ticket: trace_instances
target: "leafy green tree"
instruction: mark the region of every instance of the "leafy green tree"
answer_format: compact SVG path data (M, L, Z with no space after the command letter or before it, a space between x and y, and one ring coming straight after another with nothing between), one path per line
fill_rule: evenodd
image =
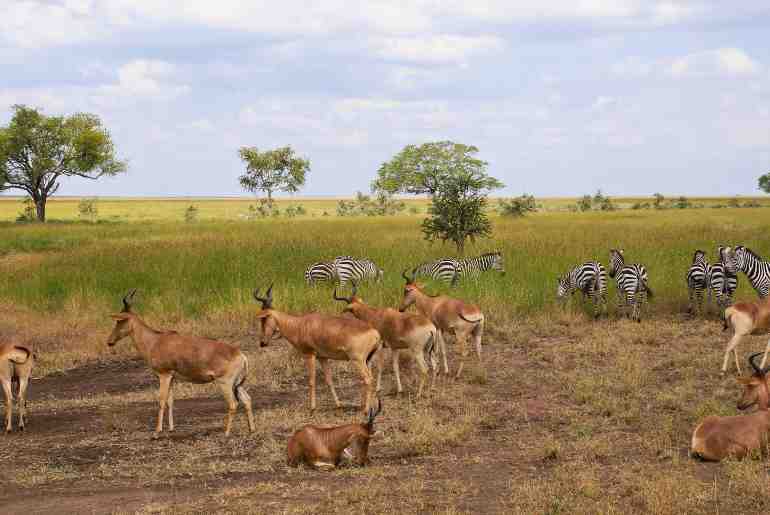
M528 213L537 211L537 205L534 197L530 195L524 194L522 196L510 199L498 199L498 209L503 216L522 217Z
M658 193L653 194L654 200L653 207L656 209L664 209L665 207L664 203L665 198L662 194Z
M296 193L305 184L306 176L310 168L310 160L296 157L293 149L288 145L274 150L260 151L255 147L240 147L239 152L240 159L246 164L246 173L240 176L240 183L243 188L254 193L261 191L267 195L268 204L272 205L273 201L272 196L274 192L279 191L289 193Z
M15 104L13 116L8 126L0 127L0 190L16 189L25 191L33 201L38 221L45 222L47 200L58 191L61 177L81 177L94 180L104 176L112 176L126 171L127 163L117 159L111 136L95 114L80 113L69 116L47 116L35 109Z
M770 193L770 172L759 177L758 182L758 186L760 190L766 193Z
M500 181L486 173L487 162L475 157L479 150L474 146L448 141L424 143L420 146L408 145L388 162L382 164L372 185L372 191L391 195L396 193L419 194L429 194L432 199L427 218L423 220L422 230L427 240L453 241L459 253L463 253L466 241L489 236L491 232L491 224L486 214L487 195L491 190L504 187Z

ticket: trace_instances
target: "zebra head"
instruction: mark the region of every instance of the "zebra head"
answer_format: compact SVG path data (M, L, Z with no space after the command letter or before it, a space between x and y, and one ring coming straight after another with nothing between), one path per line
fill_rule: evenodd
M569 275L567 275L558 277L557 282L557 299L565 299L570 291L570 284Z
M705 252L701 250L696 250L694 253L692 263L694 263L692 264L705 262Z
M733 250L730 246L726 247L721 245L717 247L717 249L720 263L724 265L726 272L733 274L737 273L738 266L737 261L734 255Z
M501 252L494 252L489 254L490 260L490 269L498 271L502 274L505 275L504 263L503 258Z
M755 257L754 253L745 246L740 245L733 248L728 247L724 252L726 258L726 262L725 264L728 271L734 273L738 270L743 271L747 270L748 261Z
M610 267L608 273L611 278L614 278L616 274L624 265L624 249L610 249Z

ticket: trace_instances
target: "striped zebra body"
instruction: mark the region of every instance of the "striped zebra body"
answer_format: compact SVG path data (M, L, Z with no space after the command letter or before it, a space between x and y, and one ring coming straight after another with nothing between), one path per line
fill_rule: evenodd
M735 268L731 270L727 260L730 258L725 255L727 249L722 246L718 246L718 254L721 260L711 266L711 277L710 282L711 288L715 296L717 305L720 311L720 316L724 318L724 310L732 304L734 294L738 286L738 280Z
M304 277L307 284L314 284L321 281L335 281L337 277L336 271L334 263L324 262L317 262L312 264L306 269Z
M610 253L610 263L609 276L615 278L617 285L617 289L619 309L624 310L631 306L631 317L638 322L641 320L641 310L646 301L648 296L652 297L652 292L648 285L648 276L646 268L640 264L634 264L628 265L624 264L623 250L617 250L613 249Z
M349 256L337 256L334 261L334 265L337 277L339 281L340 285L345 285L349 280L360 281L370 279L381 280L383 276L383 272L372 260L366 259L356 259Z
M742 246L737 246L730 253L729 249L727 253L730 257L726 263L728 269L743 272L760 298L766 298L770 292L770 262L765 261L758 255L746 247Z
M454 282L457 275L457 261L451 258L443 258L436 261L423 263L413 269L413 273L417 276L428 277L433 280L442 281L446 283L450 283Z
M686 279L688 288L689 303L688 312L691 313L696 310L700 313L703 308L703 296L704 292L708 292L710 298L711 286L712 268L706 259L706 254L701 250L696 250L693 256L692 263L686 275Z
M607 278L606 271L602 264L598 262L590 261L574 267L564 276L558 278L557 298L565 298L577 291L581 291L582 295L591 299L594 309L594 317L598 318L602 309L606 312L607 308Z
M500 252L495 252L491 253L486 253L476 257L465 259L455 260L456 273L452 280L452 284L456 285L457 281L462 278L478 278L481 273L486 271L493 270L499 271L503 274L505 273L502 255Z

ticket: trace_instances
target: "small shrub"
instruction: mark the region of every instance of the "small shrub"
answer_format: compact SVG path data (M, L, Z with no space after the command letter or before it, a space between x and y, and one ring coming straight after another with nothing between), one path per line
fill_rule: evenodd
M531 212L535 212L538 210L534 197L530 195L524 194L519 197L510 199L498 199L498 210L502 216L518 217L522 217Z
M410 213L408 214L416 215L420 213L421 212L419 208L419 207L412 205L411 207L410 205L408 212Z
M693 207L686 197L682 196L681 196L673 203L673 207L677 209L685 209Z
M637 202L632 205L631 209L636 210L650 209L652 205L648 202Z
M731 208L737 208L741 207L740 202L738 198L733 198L729 200L728 201L727 206Z
M30 197L27 197L22 203L22 209L17 216L16 221L21 223L34 222L37 218L36 213L36 209L34 203Z
M87 219L92 223L97 219L98 213L97 199L95 198L88 199L84 198L79 202L78 207L78 211L80 219Z
M654 197L653 206L656 209L665 209L666 207L664 203L665 198L662 194L658 193L656 193L652 196Z
M590 195L585 195L576 203L576 211L582 211L580 212L590 211L592 208L592 199Z
M184 215L185 222L190 223L197 221L198 212L198 208L193 205L191 205L186 208Z

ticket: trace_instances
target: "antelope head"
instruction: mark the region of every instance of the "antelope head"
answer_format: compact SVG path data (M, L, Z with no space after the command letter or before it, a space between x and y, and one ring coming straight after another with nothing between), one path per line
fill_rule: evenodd
M112 347L124 338L128 336L132 333L133 329L131 322L135 316L131 309L131 303L136 292L135 288L122 298L123 308L120 313L112 314L111 317L117 322L107 341L108 346Z
M418 295L421 291L420 287L416 282L416 270L412 271L411 277L407 276L406 270L403 270L402 275L406 283L404 288L403 297L398 309L400 312L404 312L408 307L415 303Z
M373 407L369 409L366 422L360 426L364 430L352 434L348 444L342 453L357 465L362 466L368 462L368 453L370 441L378 436L374 429L374 423L375 419L382 409L381 399L378 398L378 403L377 410Z
M355 315L356 308L363 304L363 300L357 296L357 286L355 281L351 279L352 292L350 297L346 297L338 296L336 287L334 290L333 297L335 301L344 302L346 303L346 307L343 309L343 313L351 313Z
M280 338L280 330L275 316L275 312L272 305L273 301L272 291L273 285L271 284L266 292L265 297L261 297L258 288L253 293L254 299L261 303L262 309L256 315L256 319L261 320L262 337L260 343L260 347L265 347L269 345L272 340Z
M764 353L762 352L752 354L749 358L749 362L754 371L752 375L748 377L738 379L739 383L745 387L742 395L737 404L738 410L744 410L758 403L760 408L768 406L768 399L769 395L766 377L767 372L770 371L770 365L761 370L756 363L756 359Z

